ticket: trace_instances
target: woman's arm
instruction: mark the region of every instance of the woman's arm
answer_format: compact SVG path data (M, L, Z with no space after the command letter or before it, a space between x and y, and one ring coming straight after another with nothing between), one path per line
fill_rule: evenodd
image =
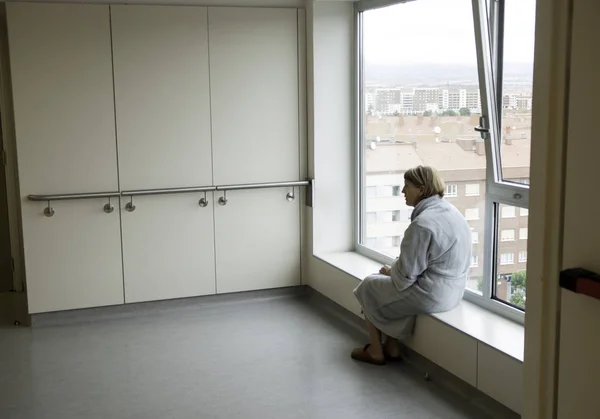
M406 231L401 244L401 252L399 257L394 263L391 268L391 275L399 286L401 291L409 287L415 283L419 277L428 268L428 255L432 237L431 231L412 222Z

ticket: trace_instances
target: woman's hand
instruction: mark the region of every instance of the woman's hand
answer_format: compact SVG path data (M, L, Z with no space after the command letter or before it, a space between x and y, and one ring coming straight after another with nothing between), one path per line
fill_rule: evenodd
M380 274L388 276L391 276L391 268L388 266L386 265L382 267L379 272Z

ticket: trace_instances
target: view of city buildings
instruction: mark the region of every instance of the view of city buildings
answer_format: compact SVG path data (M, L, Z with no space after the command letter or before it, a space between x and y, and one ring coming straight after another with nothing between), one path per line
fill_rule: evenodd
M479 123L481 105L478 87L401 87L365 86L365 149L364 154L366 207L364 245L394 258L398 256L404 232L410 223L411 208L406 206L401 192L404 184L403 174L407 169L419 165L429 165L437 168L446 183L446 199L458 208L471 226L473 245L469 288L475 291L481 290L484 260L483 256L486 184L486 160L484 143L474 129ZM531 87L517 87L511 89L507 88L503 97L502 143L501 152L504 179L528 184L529 174L531 118ZM513 294L511 280L516 273L525 271L527 258L528 209L499 205L496 298L510 302Z
M366 86L365 93L366 110L370 114L387 115L416 115L424 112L431 113L445 112L450 113L454 112L459 113L461 109L477 114L481 113L481 104L479 88L475 87L466 88L462 87L449 88L443 87L400 87ZM525 89L511 92L506 92L503 96L503 108L509 110L531 111L532 107L532 92Z

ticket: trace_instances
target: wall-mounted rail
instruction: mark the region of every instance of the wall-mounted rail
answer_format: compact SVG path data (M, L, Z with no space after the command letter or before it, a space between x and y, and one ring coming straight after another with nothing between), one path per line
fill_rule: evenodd
M55 212L51 205L51 201L108 198L108 202L104 207L104 212L109 213L114 212L114 207L111 202L111 198L120 196L125 197L129 197L129 201L125 206L126 211L131 212L136 209L132 199L137 196L144 196L168 194L193 193L201 192L205 194L199 201L199 207L205 207L208 205L207 192L219 191L223 192L223 196L219 198L218 203L223 206L227 204L227 191L248 190L274 188L283 188L285 187L293 189L285 196L288 201L293 201L295 198L293 187L308 187L306 191L306 206L312 206L312 178L301 181L268 182L264 183L236 184L212 186L185 187L173 188L131 190L116 192L84 193L66 194L36 195L28 195L29 201L46 201L48 204L43 213L48 217L52 217Z
M44 201L48 204L44 211L44 215L51 218L55 213L55 212L51 204L52 201L71 200L93 199L108 198L108 202L104 205L103 209L105 213L112 213L114 210L114 206L111 202L111 198L120 196L120 192L101 192L97 193L84 193L62 194L33 195L29 195L28 198L31 201Z

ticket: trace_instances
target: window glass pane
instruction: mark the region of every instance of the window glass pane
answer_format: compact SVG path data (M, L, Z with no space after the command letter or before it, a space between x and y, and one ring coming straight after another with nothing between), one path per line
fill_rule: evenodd
M479 218L479 208L466 208L465 211L465 218L468 220L478 220Z
M453 197L457 197L458 195L458 186L455 184L447 184L446 186L445 193L445 197L448 198Z
M377 222L377 214L375 213L367 213L366 216L367 223L373 223Z
M514 263L514 253L501 253L501 259L500 264L503 265L509 265Z
M514 241L515 239L515 230L513 229L507 229L505 230L501 230L501 241Z
M437 169L446 183L445 197L463 213L469 208L471 226L483 236L486 158L484 145L474 127L478 125L481 107L471 0L420 0L366 11L362 13L363 65L361 96L363 114L361 120L362 185L361 200L364 204L361 213L363 230L360 235L360 243L387 256L398 257L400 249L400 242L410 222L411 208L406 205L401 191L404 185L403 173L410 168L420 165L430 165ZM483 243L475 243L479 264L471 270L472 275L482 275ZM365 217L366 213L391 212L391 221L385 216ZM465 199L466 185L470 185L471 196Z
M393 212L391 211L380 211L376 213L377 217L377 222L382 223L392 222L393 216Z
M502 205L501 208L501 214L502 218L514 218L516 215L515 207L511 206Z
M485 198L471 198L462 196L451 202L464 214L471 228L472 240L472 260L469 278L467 282L467 289L478 294L483 295L484 261L484 242L485 220ZM474 201L476 206L469 208L466 206L471 206Z
M512 217L506 218L500 217L497 221L500 232L499 236L499 240L496 244L497 264L496 268L497 276L497 280L494 287L494 294L497 299L507 302L524 309L525 308L526 282L527 240L515 240L514 235L517 230L519 231L519 239L527 239L527 217ZM508 208L515 208L500 203L500 213L502 214ZM512 240L503 240L507 237L512 237Z
M517 178L522 178L518 182L525 183L529 177L532 97L532 88L534 53L535 25L535 12L536 0L505 0L505 9L502 81L501 120L501 144L500 148L503 176L505 180Z
M480 193L480 186L477 182L476 184L466 184L465 189L465 195L468 196L478 196Z
M389 185L379 185L376 187L377 191L377 196L380 197L388 197L393 196L393 187Z

